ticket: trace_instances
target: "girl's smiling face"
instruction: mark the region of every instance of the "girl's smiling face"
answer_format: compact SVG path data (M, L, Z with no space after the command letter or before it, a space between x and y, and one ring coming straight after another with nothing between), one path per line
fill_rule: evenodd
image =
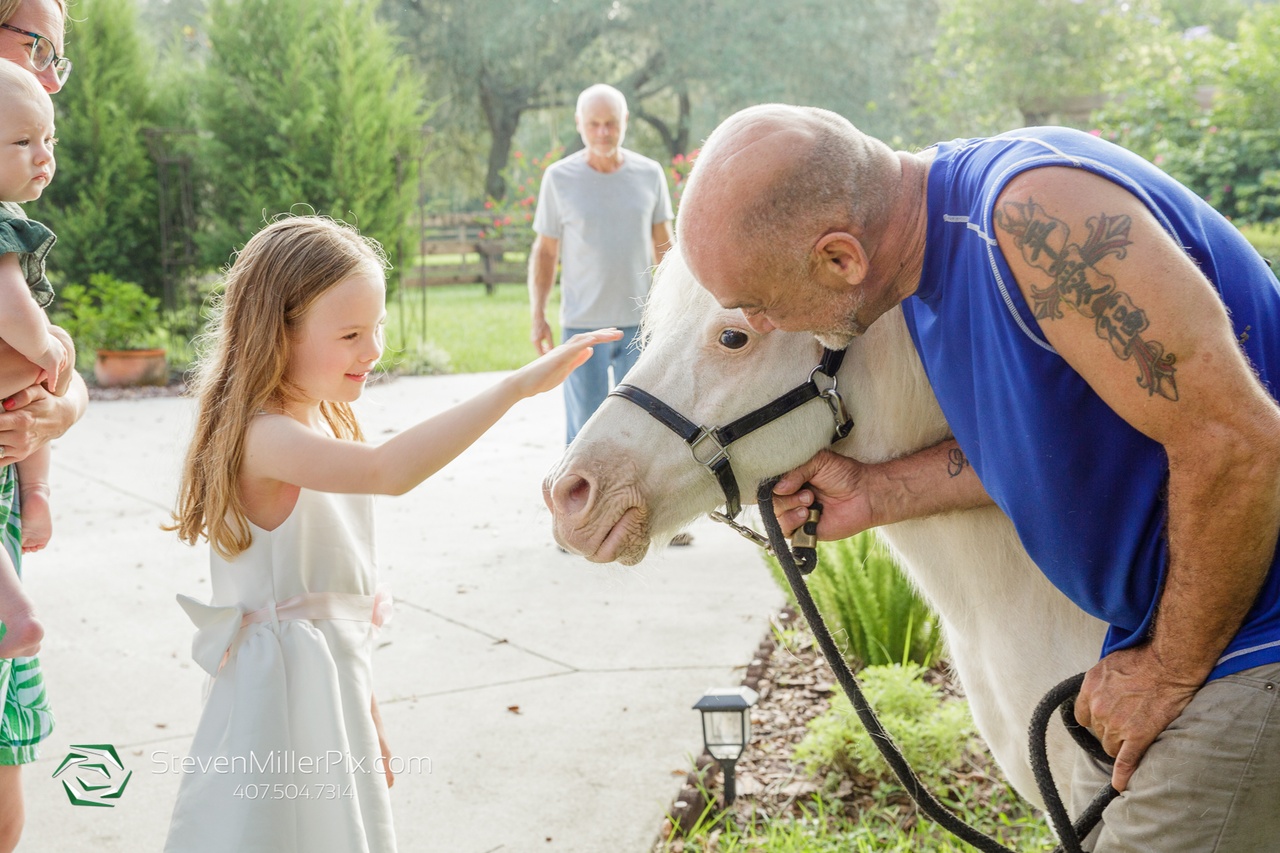
M54 117L52 103L46 93L40 98L10 91L5 94L6 102L3 119L0 123L0 201L25 202L39 198L52 179L56 169L54 153Z
M332 287L314 301L291 336L291 351L285 379L302 405L311 409L321 402L352 402L360 397L366 380L382 355L383 347L383 327L385 320L385 282L381 270L365 266Z

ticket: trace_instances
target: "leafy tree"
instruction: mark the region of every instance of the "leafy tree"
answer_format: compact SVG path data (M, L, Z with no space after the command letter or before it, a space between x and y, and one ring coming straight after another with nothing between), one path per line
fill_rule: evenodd
M797 0L785 5L717 0L649 0L644 15L632 14L626 33L608 33L602 40L604 58L612 58L618 87L633 97L632 113L656 128L666 144L668 156L685 153L727 113L758 102L779 101L820 106L841 113L876 135L891 136L907 129L894 107L905 103L904 73L916 54L925 48L936 12L935 0L904 2L869 0L835 6L815 0ZM651 103L666 101L676 132L669 131ZM694 111L701 106L705 119Z
M485 195L501 199L507 190L503 178L521 120L527 113L570 106L584 87L597 82L611 82L628 96L634 135L639 121L647 125L667 157L686 153L728 112L754 102L786 100L834 108L882 135L901 126L891 118L903 71L930 28L935 0L871 0L835 5L817 0L793 0L784 6L740 0L453 0L400 0L384 3L384 12L409 39L432 79L443 82L447 100L439 116L457 143L457 173L479 154L486 160ZM487 153L474 142L480 133L488 136Z
M1280 217L1280 171L1275 156L1280 147L1280 63L1273 48L1280 36L1280 5L1259 3L1248 8L1231 3L1240 18L1223 18L1221 9L1214 9L1214 24L1175 31L1147 47L1129 79L1111 89L1111 103L1094 117L1100 130L1123 145L1148 158L1197 192L1224 214L1243 222L1269 221ZM1200 19L1185 8L1173 19L1175 27ZM1213 35L1215 27L1238 34L1234 44Z
M154 43L161 45L168 45L178 38L191 36L202 26L207 10L206 0L139 0L139 19Z
M1224 87L1214 116L1221 122L1236 127L1254 129L1272 129L1280 127L1280 43L1280 5L1255 5L1239 20L1238 39L1233 52L1224 63Z
M1222 213L1243 222L1262 222L1280 219L1280 111L1280 62L1275 49L1280 40L1280 5L1256 5L1238 23L1238 38L1223 64L1222 86L1211 113L1198 122L1204 132L1191 144L1169 153L1165 166L1208 199Z
M262 226L264 218L303 204L314 211L350 221L393 252L411 224L415 170L423 120L421 89L386 26L376 20L372 3L359 0L215 0L210 4L208 65L199 93L200 122L210 138L206 146L209 219L214 223L202 239L209 262L224 262L231 251Z
M1191 31L1193 36L1203 33L1210 33L1224 39L1235 40L1238 22L1249 5L1257 0L1162 0L1162 7L1171 29L1179 33Z
M1074 105L1073 100L1097 95L1111 78L1125 75L1135 48L1153 42L1163 29L1158 0L1009 0L996 11L985 0L944 0L933 58L916 69L915 89L923 122L933 121L937 135L960 135L996 132L1018 126L1044 123Z
M1222 56L1229 51L1228 43L1210 33L1204 33L1188 38L1180 31L1171 31L1135 49L1128 75L1105 88L1106 102L1093 116L1093 124L1107 136L1133 151L1160 164L1171 150L1193 144L1204 133L1205 99L1222 84Z
M440 116L452 131L451 142L486 131L489 139L484 187L487 196L503 199L507 188L502 173L509 163L513 138L524 113L565 102L560 83L571 76L571 69L605 30L619 26L618 16L610 6L597 0L450 0L400 0L385 4L386 13L406 36L430 78L441 82L447 99ZM473 146L461 145L464 156L476 154Z
M55 101L60 142L57 155L58 173L42 199L28 207L29 215L47 224L60 237L49 266L63 282L87 282L92 274L101 272L141 284L152 293L160 292L159 237L157 226L156 177L142 130L150 123L149 66L138 32L134 0L84 0L76 5L76 17L68 41L74 56L74 71Z

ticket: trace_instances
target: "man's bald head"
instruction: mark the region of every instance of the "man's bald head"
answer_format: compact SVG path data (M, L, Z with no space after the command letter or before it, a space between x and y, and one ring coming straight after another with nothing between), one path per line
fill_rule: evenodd
M703 146L682 197L678 226L679 242L693 272L702 280L731 259L788 281L807 273L812 247L826 232L843 231L861 237L872 223L884 216L891 201L891 190L900 173L899 159L887 145L862 133L841 116L822 109L782 105L761 105L740 111L718 126Z

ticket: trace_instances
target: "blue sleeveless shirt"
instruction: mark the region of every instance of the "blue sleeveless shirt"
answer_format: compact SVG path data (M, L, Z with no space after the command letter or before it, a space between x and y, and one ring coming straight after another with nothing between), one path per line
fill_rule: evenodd
M1013 521L1024 545L1044 574L1077 605L1110 625L1102 655L1143 642L1149 632L1168 563L1166 528L1168 463L1162 447L1123 421L1046 342L996 243L992 219L995 199L1011 178L1028 169L1046 166L1080 167L1112 181L1137 196L1196 263L1222 296L1243 349L1273 399L1280 379L1280 284L1261 258L1234 227L1197 196L1140 157L1088 134L1061 128L1030 128L987 139L956 140L938 145L928 178L928 224L923 273L917 293L902 303L909 330L950 427L988 493ZM1274 554L1270 572L1255 605L1209 677L1214 678L1280 660L1280 572Z

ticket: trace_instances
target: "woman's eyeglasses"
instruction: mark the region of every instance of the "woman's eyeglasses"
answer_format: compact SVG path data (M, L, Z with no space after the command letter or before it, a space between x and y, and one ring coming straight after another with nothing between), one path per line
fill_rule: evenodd
M64 83L69 75L72 65L71 60L64 56L57 55L52 42L48 38L37 33L22 30L7 24L0 24L0 28L32 38L30 58L33 68L38 72L44 71L48 67L52 66L60 86Z

